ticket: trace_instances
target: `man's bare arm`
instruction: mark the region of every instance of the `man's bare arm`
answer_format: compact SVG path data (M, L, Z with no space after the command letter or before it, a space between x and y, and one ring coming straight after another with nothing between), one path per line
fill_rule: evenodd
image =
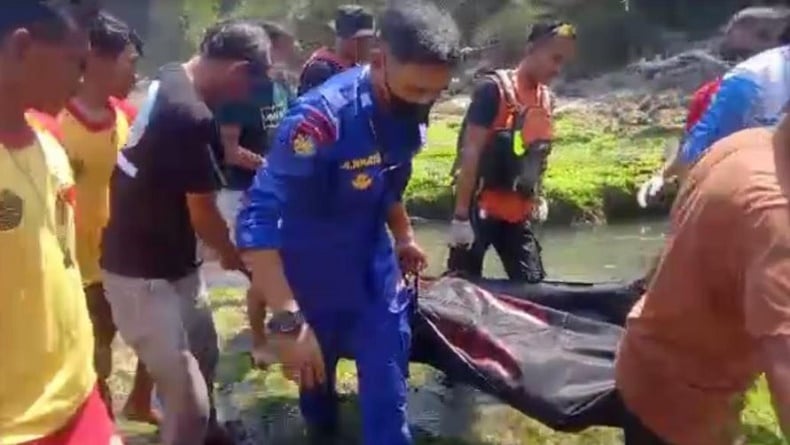
M477 181L479 160L488 138L489 130L488 128L475 125L470 123L465 130L461 156L461 167L458 178L456 193L456 201L454 211L454 216L464 219L469 218L469 209L475 189Z
M779 419L780 426L785 437L790 438L790 335L778 335L764 338L760 342L760 350L775 410Z
M414 241L414 234L408 214L404 204L401 202L394 202L388 211L387 224L395 240L396 244L404 244Z
M250 170L255 170L261 165L262 161L261 157L249 150L240 146L239 143L241 135L241 126L234 124L224 124L220 126L220 137L223 149L225 162L227 164L233 165Z
M673 149L666 158L664 163L660 171L661 174L664 179L667 180L677 177L680 171L681 163L678 155L679 149L679 145L674 151Z
M187 204L192 225L199 238L205 242L208 246L216 251L224 258L228 258L234 254L235 248L230 239L227 224L221 215L216 205L216 195L213 193L202 193L198 194L187 194Z
M271 249L263 250L247 250L242 253L243 259L246 266L252 273L252 294L262 296L266 305L275 313L285 311L295 312L299 309L291 288L287 281L279 251Z
M239 143L241 132L241 126L234 124L224 124L220 126L220 135L223 148L226 157L231 154L231 152L237 148Z

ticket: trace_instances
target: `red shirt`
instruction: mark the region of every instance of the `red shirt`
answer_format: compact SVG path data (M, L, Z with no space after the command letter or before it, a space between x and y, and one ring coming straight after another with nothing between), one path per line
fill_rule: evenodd
M701 86L693 95L689 105L685 128L686 132L690 131L707 109L712 100L719 88L722 79L719 77Z

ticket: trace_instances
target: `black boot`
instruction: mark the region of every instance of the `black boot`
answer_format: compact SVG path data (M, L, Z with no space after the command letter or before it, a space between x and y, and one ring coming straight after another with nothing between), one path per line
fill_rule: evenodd
M339 428L335 425L331 426L308 426L307 429L308 443L311 445L347 445L342 443Z

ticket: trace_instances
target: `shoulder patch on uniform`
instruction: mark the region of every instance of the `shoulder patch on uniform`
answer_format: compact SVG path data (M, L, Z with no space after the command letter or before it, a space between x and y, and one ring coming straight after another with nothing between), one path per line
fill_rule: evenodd
M307 157L315 155L315 145L316 145L311 136L303 132L299 131L295 132L291 143L294 153L298 156L303 157Z
M302 140L310 140L314 146L318 147L332 144L337 140L338 134L338 124L336 118L318 106L303 103L300 107L299 114L299 119L293 128L291 139L293 143L300 142L304 148L306 147Z

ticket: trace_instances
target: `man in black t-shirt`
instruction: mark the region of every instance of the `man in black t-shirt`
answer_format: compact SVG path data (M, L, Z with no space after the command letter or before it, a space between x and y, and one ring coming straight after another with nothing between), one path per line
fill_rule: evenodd
M214 372L218 356L217 339L197 258L196 234L219 255L222 266L229 270L243 270L243 265L216 205L215 191L219 188L222 177L212 145L218 136L210 105L242 99L250 93L253 84L270 66L270 42L262 26L250 22L226 21L208 30L200 47L200 53L184 64L170 64L161 68L133 125L127 146L121 151L111 179L110 218L104 233L101 264L107 297L120 333L135 351L153 377L164 406L164 421L161 428L162 442L167 445L182 444L226 443L210 406Z

